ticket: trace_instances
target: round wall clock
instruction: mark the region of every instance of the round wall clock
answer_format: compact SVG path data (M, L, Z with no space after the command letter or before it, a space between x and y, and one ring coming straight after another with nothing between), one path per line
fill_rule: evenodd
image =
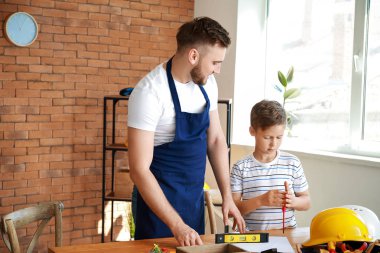
M9 16L5 22L4 29L6 38L13 44L17 46L23 47L31 45L36 39L38 35L38 25L35 19L29 14L25 12L15 12Z

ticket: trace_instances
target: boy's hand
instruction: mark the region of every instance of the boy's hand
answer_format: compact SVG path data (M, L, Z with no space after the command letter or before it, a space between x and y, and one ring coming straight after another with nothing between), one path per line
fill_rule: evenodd
M263 206L267 206L282 207L284 200L284 196L285 192L284 191L276 190L271 190L265 193L266 194L261 195L262 203Z
M294 209L297 201L297 197L295 195L293 191L287 191L289 192L284 194L284 195L286 203L286 208L289 208Z

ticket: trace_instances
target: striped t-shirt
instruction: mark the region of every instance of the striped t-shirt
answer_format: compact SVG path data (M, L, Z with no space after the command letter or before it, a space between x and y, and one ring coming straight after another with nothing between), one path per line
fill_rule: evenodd
M284 181L287 181L289 185L289 191L293 191L294 193L307 191L308 185L300 160L294 155L284 152L278 150L276 157L272 162L264 163L257 161L252 154L248 155L234 164L231 173L231 188L233 193L242 193L242 201L259 196L270 190L278 189L284 191ZM248 230L259 230L282 229L282 211L281 207L269 207L263 206L243 216ZM294 209L287 209L285 219L285 227L297 227L295 216Z

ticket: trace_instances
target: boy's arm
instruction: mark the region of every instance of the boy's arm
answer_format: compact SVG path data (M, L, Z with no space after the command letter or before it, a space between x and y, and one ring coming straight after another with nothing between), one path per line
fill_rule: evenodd
M290 193L286 195L287 201L286 207L288 208L292 208L298 211L305 211L309 209L311 205L311 202L309 192L307 189L306 191L302 192L298 192L294 194L292 193Z

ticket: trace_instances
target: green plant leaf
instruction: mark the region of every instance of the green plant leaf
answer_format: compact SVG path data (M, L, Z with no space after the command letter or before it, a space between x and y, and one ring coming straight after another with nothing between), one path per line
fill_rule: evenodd
M135 234L135 224L133 216L131 209L130 212L128 214L128 223L130 231L130 234L131 238L134 238Z
M286 88L287 86L287 81L284 75L281 71L278 71L278 79L282 85L282 86Z
M297 88L292 88L287 90L286 90L284 94L284 99L292 99L298 97L300 94L301 90Z
M291 66L288 71L287 76L286 80L287 78L287 83L290 83L291 82L293 78L294 68L295 67Z

